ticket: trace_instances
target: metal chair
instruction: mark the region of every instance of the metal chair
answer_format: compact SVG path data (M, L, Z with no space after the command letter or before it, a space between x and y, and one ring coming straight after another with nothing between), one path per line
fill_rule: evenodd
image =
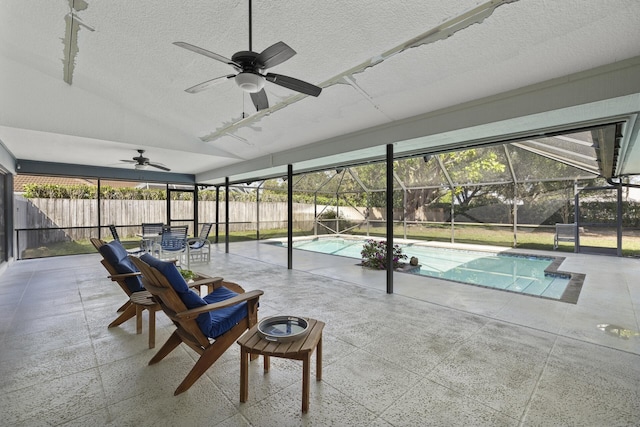
M553 249L556 250L559 246L559 242L571 242L575 244L576 240L577 224L575 223L563 224L565 223L556 223L556 230L554 238L554 245Z
M193 261L210 262L210 242L208 237L214 223L203 223L199 236L193 238L187 239L187 255L190 262Z
M153 250L154 243L158 241L163 229L164 223L142 223L142 233L141 235L143 240L141 244L141 248L145 251L149 251Z
M154 247L153 252L157 258L166 260L169 259L173 259L177 260L182 264L183 255L186 259L187 269L190 269L189 257L187 256L187 238L188 226L163 226L160 240Z
M137 242L129 241L121 241L119 236L115 225L113 224L108 226L112 235L113 240L120 242L126 249L129 254L138 254L144 252L145 250L142 245L143 245L143 241L135 241ZM134 245L135 243L139 247L132 247L126 248L126 246Z
M161 234L163 230L164 224L162 223L142 223L142 234Z

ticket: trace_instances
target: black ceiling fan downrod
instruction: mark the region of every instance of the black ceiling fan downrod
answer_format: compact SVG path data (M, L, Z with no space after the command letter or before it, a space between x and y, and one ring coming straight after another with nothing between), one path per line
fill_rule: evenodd
M248 0L249 6L249 51L252 51L252 0Z

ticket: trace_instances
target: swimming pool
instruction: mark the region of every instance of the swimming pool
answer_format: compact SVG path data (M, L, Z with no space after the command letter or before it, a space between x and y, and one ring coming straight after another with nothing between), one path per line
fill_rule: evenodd
M571 280L571 274L551 272L558 264L555 258L529 255L521 255L431 247L422 243L400 245L409 258L415 256L419 259L420 268L408 272L416 274L475 285L558 300L563 300L563 296ZM353 258L361 260L361 251L365 240L338 238L316 238L309 240L294 241L293 248ZM286 242L279 242L279 244L286 247Z

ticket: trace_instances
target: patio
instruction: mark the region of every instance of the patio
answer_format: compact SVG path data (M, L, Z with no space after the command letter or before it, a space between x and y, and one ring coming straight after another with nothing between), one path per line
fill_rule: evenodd
M0 410L7 425L211 425L222 426L363 425L367 426L478 425L637 425L640 421L640 335L624 339L599 330L597 324L619 325L633 331L639 331L640 285L636 279L640 259L564 253L563 270L587 274L577 305L403 274L395 274L393 296L385 293L385 273L355 267L354 260L295 250L293 270L287 270L286 249L253 242L230 244L230 254L225 254L223 245L214 246L211 264L194 266L199 272L220 275L249 289L264 289L259 317L282 314L309 316L324 321L323 382L311 382L309 414L300 413L300 363L273 358L270 373L263 375L261 360L249 364L249 400L239 404L239 347L235 345L187 392L174 398L173 391L192 364L193 352L182 347L155 366L146 365L156 350L147 349L146 333L137 336L133 320L113 329L106 328L125 296L107 277L97 254L20 261L11 264L0 277L1 313L0 378ZM162 343L174 328L163 314L157 314L157 343Z

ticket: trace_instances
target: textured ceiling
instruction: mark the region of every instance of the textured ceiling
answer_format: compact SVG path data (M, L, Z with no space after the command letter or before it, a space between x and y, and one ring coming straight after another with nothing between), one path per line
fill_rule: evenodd
M188 42L227 57L248 48L248 1L94 0L25 0L0 2L0 140L15 159L132 169L132 165L119 161L137 156L136 149L146 149L145 155L179 173L194 174L199 182L219 182L222 176L242 177L279 170L288 163L307 168L384 153L384 144L396 143L398 150L417 151L469 140L498 138L515 133L620 117L628 121L626 173L640 173L640 155L636 154L637 125L632 121L640 107L637 86L640 50L640 2L636 0L571 0L459 1L423 0L367 1L253 0L253 50L258 52L281 40L298 52L296 56L270 70L324 87L319 98L304 96L268 82L265 87L272 108L256 113L248 97L231 80L194 95L183 91L190 86L235 71L227 65L171 44L176 41ZM579 83L602 75L623 80L606 92L593 84L586 92ZM65 82L65 61L73 80ZM75 27L67 25L73 15Z

